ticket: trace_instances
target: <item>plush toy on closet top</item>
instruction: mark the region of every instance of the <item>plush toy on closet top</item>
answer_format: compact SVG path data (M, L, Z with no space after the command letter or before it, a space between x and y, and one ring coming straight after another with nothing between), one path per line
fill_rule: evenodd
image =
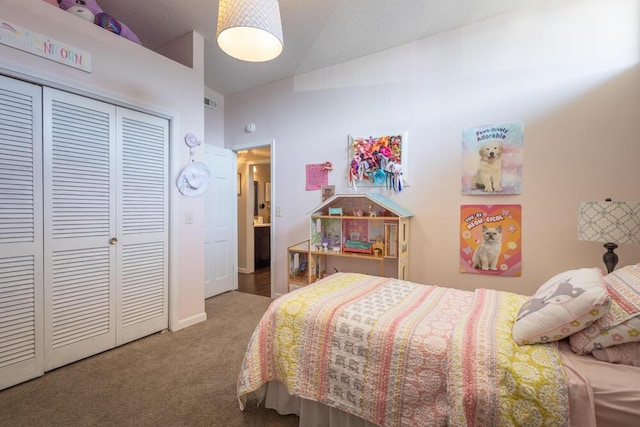
M139 39L134 32L129 29L126 25L120 22L110 15L104 12L98 4L96 0L57 0L61 8L69 12L86 20L90 21L103 28L128 39L136 43L141 44Z

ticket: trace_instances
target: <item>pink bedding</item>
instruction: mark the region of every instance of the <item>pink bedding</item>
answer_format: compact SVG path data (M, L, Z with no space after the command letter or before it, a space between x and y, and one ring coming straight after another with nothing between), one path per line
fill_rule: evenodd
M273 301L256 329L247 349L238 381L238 399L242 409L250 397L264 397L264 385L274 381L282 383L289 394L330 406L378 425L393 426L461 425L568 425L568 393L559 353L553 343L518 347L511 338L511 330L517 311L526 298L515 294L483 289L473 292L423 285L392 279L349 273L338 273Z
M590 355L584 356L576 355L571 349L567 340L559 341L559 347L568 380L571 406L570 405L572 426L596 427L640 427L640 367L611 363L598 360Z

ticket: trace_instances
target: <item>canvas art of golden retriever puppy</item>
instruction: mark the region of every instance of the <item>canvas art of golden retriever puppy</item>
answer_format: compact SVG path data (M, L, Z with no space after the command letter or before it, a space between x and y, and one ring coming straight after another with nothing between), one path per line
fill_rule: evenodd
M471 182L471 188L484 190L486 192L498 192L502 191L501 182L501 177L502 169L501 158L503 150L502 143L495 141L488 141L479 149L480 161L477 171Z

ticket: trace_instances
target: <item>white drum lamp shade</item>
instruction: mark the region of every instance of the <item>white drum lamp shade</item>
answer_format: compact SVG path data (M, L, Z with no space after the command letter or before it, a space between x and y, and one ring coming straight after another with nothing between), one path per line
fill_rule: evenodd
M278 0L220 0L219 5L217 32L217 42L221 49L230 56L240 60L252 62L262 62L271 60L279 56L283 49L283 35Z

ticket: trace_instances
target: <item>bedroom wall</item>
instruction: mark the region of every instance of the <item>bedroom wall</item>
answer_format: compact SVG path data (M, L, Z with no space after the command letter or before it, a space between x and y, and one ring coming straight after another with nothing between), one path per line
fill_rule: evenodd
M416 214L411 223L410 272L411 281L470 289L485 287L530 294L554 274L569 269L594 266L602 268L602 244L576 241L576 215L578 203L585 200L640 200L638 185L640 86L640 3L634 0L576 0L564 2L542 1L524 11L508 14L355 60L225 97L225 146L232 147L272 138L276 141L273 209L280 207L283 216L273 218L278 230L275 240L275 293L286 293L286 247L308 237L308 212L321 203L320 191L305 192L305 164L331 161L335 167L328 180L340 194L347 191L347 134L411 129L411 187L389 197ZM458 233L460 204L522 204L522 277L492 277L458 272ZM522 195L466 196L460 195L461 131L465 127L522 120L525 128ZM640 246L624 245L619 248L620 266L640 261ZM241 131L251 121L258 127L253 135Z
M204 109L205 117L205 130L203 142L206 144L212 145L220 147L224 147L224 96L209 88L205 87L204 90L204 95L209 98L216 101L216 108L211 108L207 107Z
M111 33L40 0L0 0L0 19L92 53L92 73L81 71L0 44L0 73L14 76L141 110L157 114L173 120L170 138L171 166L170 182L174 183L180 170L188 161L189 151L184 142L184 135L189 132L203 139L204 133L203 80L203 37L194 33L185 36L163 50L165 54L180 51L188 50L192 67L187 67ZM179 329L207 318L204 309L204 256L203 227L204 209L203 198L183 198L172 184L170 201L172 228L170 237L172 253L170 260L170 327ZM193 224L188 225L181 221L187 212L193 213Z

